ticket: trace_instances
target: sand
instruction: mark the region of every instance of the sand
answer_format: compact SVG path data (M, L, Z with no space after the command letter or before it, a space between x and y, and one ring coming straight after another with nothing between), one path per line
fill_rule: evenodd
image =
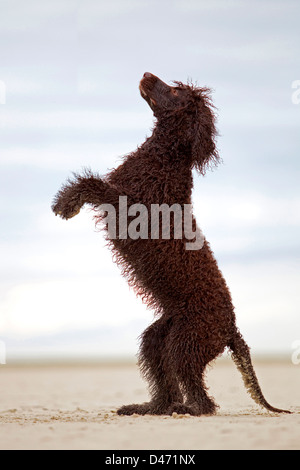
M119 405L149 400L147 388L135 364L74 364L0 365L0 387L1 391L0 414L0 450L6 450L65 450L89 449L124 450L148 450L260 449L300 449L300 366L284 360L254 361L257 374L266 397L271 404L295 411L292 415L270 413L259 408L246 393L241 378L233 363L226 359L219 359L207 373L209 391L220 407L216 416L191 417L186 415L164 416L118 416L115 411Z

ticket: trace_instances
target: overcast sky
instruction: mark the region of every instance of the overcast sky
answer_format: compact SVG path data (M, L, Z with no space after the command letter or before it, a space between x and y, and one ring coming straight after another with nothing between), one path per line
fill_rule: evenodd
M300 340L299 306L300 226L299 152L300 148L300 104L293 97L293 83L300 78L300 2L265 0L260 1L70 0L0 0L0 255L0 340L5 342L8 358L30 355L89 355L136 354L137 337L152 320L152 312L147 310L129 289L104 245L103 236L95 230L91 212L84 210L75 218L66 222L54 216L50 209L52 198L70 173L87 165L102 174L119 164L121 156L134 150L150 135L153 119L151 111L139 95L138 84L144 72L152 72L167 82L192 80L213 89L213 98L218 111L218 147L224 163L204 177L195 174L193 201L198 223L210 243L231 290L239 327L254 352L284 352L291 355L293 342Z

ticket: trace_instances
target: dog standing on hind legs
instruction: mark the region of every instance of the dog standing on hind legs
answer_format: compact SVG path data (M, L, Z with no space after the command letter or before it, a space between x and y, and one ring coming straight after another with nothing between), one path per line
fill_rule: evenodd
M275 412L290 412L272 407L263 396L251 362L249 349L236 326L235 315L229 290L208 243L205 238L201 249L186 249L187 238L176 239L171 230L170 239L158 238L123 238L118 232L115 237L106 236L116 260L130 284L149 306L153 308L159 318L142 333L139 357L140 368L149 384L151 400L147 403L122 406L118 411L119 415L146 414L169 415L174 412L194 415L215 414L216 404L208 395L204 380L205 367L228 347L231 351L233 359L242 374L246 388L257 403L268 410ZM128 204L143 204L150 211L152 204L171 206L178 203L182 208L191 203L193 180L192 172L194 168L204 175L207 167L218 162L219 158L215 143L216 132L214 112L210 97L210 90L176 82L170 87L153 74L145 73L140 83L140 93L153 111L156 121L152 135L134 152L125 157L123 163L103 178L87 170L81 175L75 174L73 179L68 180L55 197L52 208L55 214L68 219L79 213L81 206L88 204L98 211L97 222L103 222L104 215L98 210L103 203L113 205L118 217L121 211L120 196L126 196ZM194 229L197 224L193 218Z

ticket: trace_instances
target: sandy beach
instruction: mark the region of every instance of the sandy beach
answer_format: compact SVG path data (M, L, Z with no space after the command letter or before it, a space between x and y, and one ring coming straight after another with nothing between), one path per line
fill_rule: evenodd
M40 450L71 449L144 450L235 449L300 449L300 365L294 365L290 360L254 360L255 369L267 400L273 405L291 410L293 414L273 414L259 408L246 393L240 376L233 363L228 359L218 359L206 374L210 394L214 397L220 408L215 416L192 417L187 415L163 416L117 416L116 409L121 405L148 400L147 386L140 376L137 366L133 363L63 364L15 365L1 365L0 370L1 401L0 406L0 450L27 449Z

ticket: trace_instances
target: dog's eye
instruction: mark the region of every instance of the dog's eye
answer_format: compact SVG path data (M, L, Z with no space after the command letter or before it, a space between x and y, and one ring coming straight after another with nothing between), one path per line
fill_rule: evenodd
M174 96L178 96L178 90L175 88L171 88L171 92Z

